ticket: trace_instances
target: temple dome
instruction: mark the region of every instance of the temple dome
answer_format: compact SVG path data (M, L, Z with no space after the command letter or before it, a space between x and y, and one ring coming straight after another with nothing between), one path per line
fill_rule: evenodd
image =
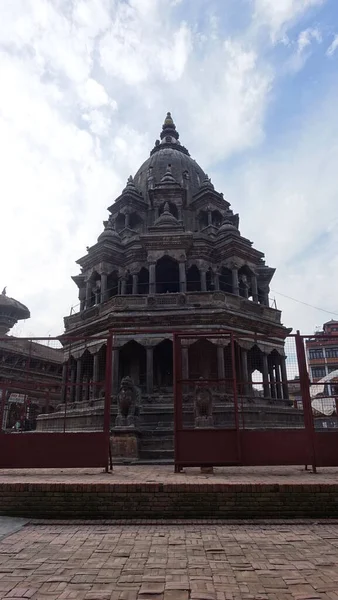
M148 186L148 180L150 173L155 185L160 182L167 172L168 165L171 165L171 173L174 180L185 187L190 190L192 195L198 192L202 183L206 179L206 175L200 166L191 157L187 149L179 143L179 135L174 124L170 113L168 113L163 125L161 135L161 141L157 140L149 158L144 162L138 170L134 178L135 186L146 198Z
M155 222L154 226L159 227L176 227L180 225L174 215L170 212L168 203L166 203L163 212Z
M239 231L238 230L235 225L234 225L229 221L225 221L218 230L217 235L220 235L232 232L231 233L236 235L240 235Z
M5 334L15 325L18 320L26 319L30 318L30 312L27 307L16 300L7 296L5 287L0 295L0 336Z
M120 237L118 233L116 232L114 224L110 221L109 221L107 222L106 222L104 231L101 233L97 239L98 243L100 241L106 240L115 241L120 241Z

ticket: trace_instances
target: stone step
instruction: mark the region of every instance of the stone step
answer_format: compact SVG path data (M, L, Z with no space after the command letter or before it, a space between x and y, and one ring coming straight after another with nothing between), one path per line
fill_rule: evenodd
M139 453L139 456L141 460L149 460L151 461L162 460L164 459L170 461L174 458L174 449L162 449L164 448L158 449L152 449L154 450L147 449L143 450L141 446Z

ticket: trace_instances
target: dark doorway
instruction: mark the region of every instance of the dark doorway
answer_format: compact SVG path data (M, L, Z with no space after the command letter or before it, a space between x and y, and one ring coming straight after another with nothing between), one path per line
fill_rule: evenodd
M165 256L158 261L156 265L156 293L175 293L179 292L179 267L177 261L171 258L172 257Z
M172 390L173 384L173 345L171 340L163 340L154 350L154 373L155 385L158 390L164 391L167 389L168 391Z

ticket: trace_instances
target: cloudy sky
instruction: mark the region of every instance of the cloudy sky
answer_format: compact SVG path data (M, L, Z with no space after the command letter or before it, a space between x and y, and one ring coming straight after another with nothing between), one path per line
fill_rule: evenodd
M79 272L75 261L86 253L86 245L92 245L103 228L107 208L148 155L159 133L166 111L171 110L180 133L180 139L240 215L240 232L254 242L256 248L265 252L267 264L276 268L271 295L283 311L283 323L307 333L338 313L338 0L2 0L0 27L0 108L1 286L30 308L32 317L12 330L18 335L58 335L63 329L63 318L77 302L77 288L70 278ZM324 312L289 299L285 295L328 311Z

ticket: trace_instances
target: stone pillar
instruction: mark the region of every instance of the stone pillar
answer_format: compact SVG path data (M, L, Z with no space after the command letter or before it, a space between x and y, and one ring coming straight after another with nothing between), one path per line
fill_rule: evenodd
M83 379L83 386L82 386L84 390L84 400L85 402L89 402L90 383L89 378L86 374Z
M225 367L224 354L224 350L223 346L217 346L217 354L218 374L218 378L224 380L225 378Z
M178 221L181 222L182 222L182 207L180 206L178 206Z
M289 400L288 381L286 365L286 357L281 355L280 360L280 361L282 381L283 397L285 400Z
M251 278L252 293L253 301L253 302L258 303L258 291L257 280L257 276L255 275L254 274Z
M269 307L269 294L270 290L268 287L268 289L264 291L263 298L263 304L268 307Z
M214 274L214 278L215 290L218 291L219 291L220 287L219 286L219 273L216 271Z
M98 396L99 391L98 387L99 377L99 352L96 352L93 356L93 394L94 398L97 398Z
M184 262L180 262L179 265L179 272L180 284L179 286L180 292L185 293L186 291L186 263Z
M101 303L105 302L107 299L107 275L106 273L102 273L101 276Z
M129 228L130 224L130 217L129 213L126 213L125 216L125 228Z
M147 346L146 349L146 370L147 368L146 376L147 394L152 394L153 392L153 346Z
M62 370L62 378L61 397L61 402L64 403L65 403L66 399L67 389L67 381L68 367L67 362L65 363L63 363Z
M94 296L95 294L95 305L99 304L100 303L101 295L100 289L99 287L95 287Z
M201 289L203 292L207 291L206 276L206 271L202 271L200 272L201 280Z
M79 289L79 294L80 308L80 312L81 312L85 309L86 303L86 289L87 288L83 287Z
M276 388L274 372L273 366L269 366L270 387L271 393L272 394L270 394L272 398L276 398Z
M117 395L119 388L119 347L113 347L112 352L112 394Z
M264 398L269 398L270 396L269 378L268 359L267 355L263 352L263 384Z
M135 295L138 293L138 274L133 274L132 279L132 294Z
M125 277L123 276L121 279L121 295L126 295L126 286L127 282Z
M70 401L73 402L75 401L75 391L76 373L76 369L75 365L72 365L71 370L71 376L70 380L71 384L70 395Z
M208 220L208 226L211 225L212 225L212 213L210 210L207 212Z
M154 220L156 221L159 217L159 207L155 207L154 214Z
M189 379L189 350L188 346L182 346L182 377L185 381ZM183 389L184 393L188 393L192 390L189 385L183 385Z
M238 272L238 268L233 267L232 270L232 293L235 295L239 296L239 285Z
M76 381L75 400L76 402L80 402L82 398L82 360L83 359L79 358L76 361Z
M151 263L149 266L149 294L155 294L156 292L156 267L155 263Z
M276 356L275 362L275 366L276 386L277 399L282 399L283 396L282 393L281 377L280 370L280 364L279 357Z
M91 301L92 285L91 281L87 281L86 284L86 308L88 309L90 306Z
M245 395L249 395L249 384L248 363L248 351L242 347L241 351L242 373L242 387L244 394Z

